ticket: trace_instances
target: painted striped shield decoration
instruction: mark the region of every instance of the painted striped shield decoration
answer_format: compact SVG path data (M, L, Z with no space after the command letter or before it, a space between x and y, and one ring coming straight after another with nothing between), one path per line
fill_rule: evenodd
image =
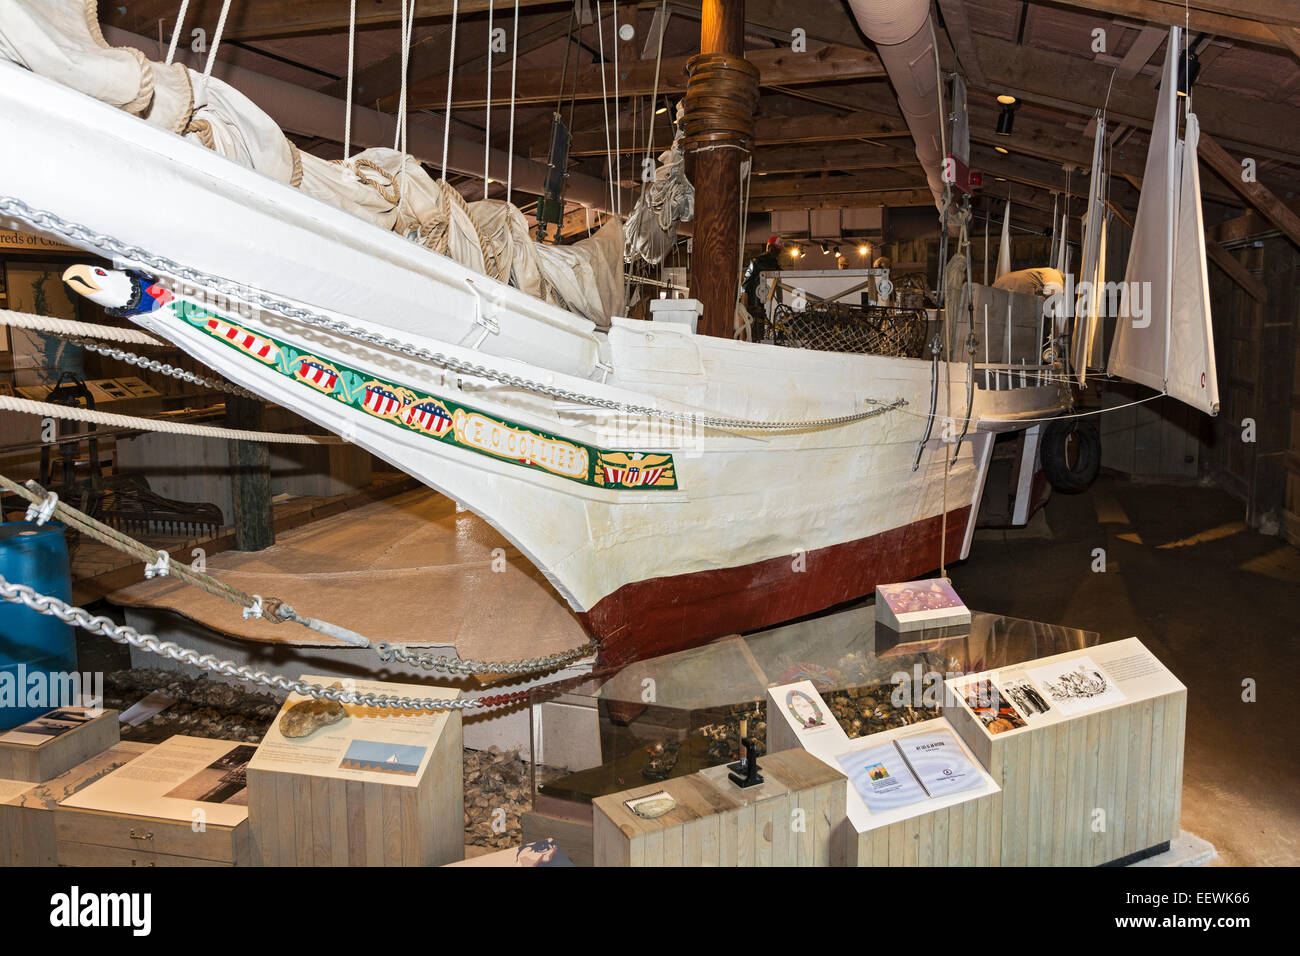
M338 379L338 373L334 369L314 360L302 360L295 372L296 377L322 391L328 393L333 391Z
M416 428L440 438L451 426L452 420L445 408L438 402L425 401L408 406L402 413L402 419L409 427Z
M388 417L399 411L402 407L402 402L393 392L374 383L366 385L364 404L365 409L372 414L382 417Z
M276 348L274 344L247 331L214 318L210 318L207 323L208 330L218 337L224 338L243 351L264 362L271 363L275 361Z
M624 469L606 466L603 469L606 483L612 485L623 483Z

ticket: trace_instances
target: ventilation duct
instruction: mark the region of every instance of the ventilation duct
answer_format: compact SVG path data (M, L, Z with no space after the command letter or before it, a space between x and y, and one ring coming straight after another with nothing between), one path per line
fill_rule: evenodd
M861 30L873 41L897 96L900 109L913 139L916 151L937 206L943 195L941 122L935 42L929 0L848 0Z

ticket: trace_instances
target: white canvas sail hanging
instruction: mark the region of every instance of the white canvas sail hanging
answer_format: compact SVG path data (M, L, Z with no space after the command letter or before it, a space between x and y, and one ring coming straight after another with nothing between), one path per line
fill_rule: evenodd
M1105 118L1100 113L1096 118L1092 165L1090 179L1088 205L1085 213L1081 267L1079 275L1080 284L1087 283L1080 291L1076 304L1072 357L1078 384L1086 385L1087 371L1092 366L1094 333L1098 322L1100 299L1099 271L1102 234L1105 222L1104 191L1104 172Z
M1090 351L1090 367L1104 370L1105 320L1114 308L1111 298L1105 292L1106 283L1107 239L1111 217L1110 210L1104 209L1101 221L1099 247L1094 293L1096 297L1097 320L1092 324L1092 335Z
M1206 259L1197 153L1199 138L1199 123L1195 114L1187 112L1175 240L1168 375L1168 390L1170 395L1211 415L1217 415L1219 405Z
M1005 209L995 277L995 281L1011 271L1010 230L1010 214L1011 204L1008 200Z
M1173 244L1175 207L1178 188L1176 122L1176 65L1182 30L1171 27L1157 107L1145 169L1109 364L1109 373L1165 392L1170 308L1170 291L1173 278Z
M1054 204L1052 218L1052 234L1049 249L1049 254L1047 264L1049 268L1054 268L1057 260L1058 252L1058 244L1060 240L1059 219L1058 220L1059 206L1059 196L1054 194Z

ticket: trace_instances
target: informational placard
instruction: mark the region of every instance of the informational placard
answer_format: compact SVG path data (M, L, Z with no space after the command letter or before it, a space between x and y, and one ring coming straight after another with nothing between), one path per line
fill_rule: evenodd
M305 737L286 737L283 728L285 715L293 708L314 699L291 693L259 746L249 767L258 770L416 787L447 722L447 711L411 711L365 707L352 704L340 705L345 713L338 720L322 724ZM459 695L455 689L348 679L345 689L359 693L409 697L453 699ZM326 687L342 682L333 677L303 676L304 681Z
M91 721L102 713L102 709L81 708L57 708L33 720L0 734L0 743L4 744L28 746L40 746Z
M769 688L769 723L777 719L784 719L804 749L823 759L832 758L847 748L849 739L810 679Z
M951 583L945 577L923 580L877 585L875 602L877 621L901 633L925 629L969 625L971 621L971 613L957 594Z
M208 825L235 827L247 819L246 769L256 747L251 744L178 735L172 737L63 801L65 807L189 822L201 820Z
M1134 637L1005 668L949 679L946 683L955 700L975 716L990 736L1020 732L1134 701L1158 696L1182 689L1181 683Z

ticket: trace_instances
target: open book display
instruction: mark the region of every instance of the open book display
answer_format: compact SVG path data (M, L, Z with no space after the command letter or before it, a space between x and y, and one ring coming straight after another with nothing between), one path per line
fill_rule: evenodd
M850 780L847 804L848 817L859 833L999 791L997 786L943 716L856 739L849 738L812 682L807 680L769 688L769 748L800 746L829 765L844 772Z
M881 745L838 756L838 762L849 776L852 784L872 812L882 812L980 785L982 781L952 732L947 729L897 739Z

